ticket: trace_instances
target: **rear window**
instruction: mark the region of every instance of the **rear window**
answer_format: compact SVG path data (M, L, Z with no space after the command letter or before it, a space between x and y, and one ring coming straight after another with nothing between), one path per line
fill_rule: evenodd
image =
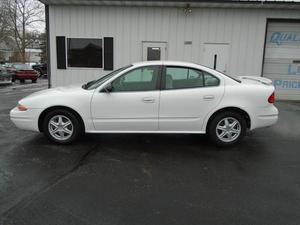
M33 69L29 66L31 65L23 64L14 64L13 67L18 70L30 70Z

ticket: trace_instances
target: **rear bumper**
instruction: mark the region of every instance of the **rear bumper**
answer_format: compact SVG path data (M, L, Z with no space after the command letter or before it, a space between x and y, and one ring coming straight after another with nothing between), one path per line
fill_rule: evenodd
M274 105L270 105L269 107L259 109L255 117L253 121L252 119L251 130L254 129L258 128L271 126L275 124L278 120L279 111L278 110Z
M16 107L10 111L10 118L13 123L20 129L27 130L35 131L39 131L38 124L38 119L42 109L29 109L26 111L19 111Z

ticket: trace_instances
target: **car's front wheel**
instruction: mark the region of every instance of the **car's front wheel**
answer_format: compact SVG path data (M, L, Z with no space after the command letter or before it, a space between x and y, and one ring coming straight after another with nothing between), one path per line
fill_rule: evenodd
M208 128L208 133L211 139L216 145L221 146L229 146L234 144L240 141L244 136L246 132L247 127L246 122L243 116L238 113L229 111L227 112L223 112L216 115L211 121Z
M43 129L44 133L48 139L59 144L68 144L72 142L77 139L81 132L81 128L80 123L77 117L72 113L66 110L62 109L60 109L52 111L45 116L43 123Z

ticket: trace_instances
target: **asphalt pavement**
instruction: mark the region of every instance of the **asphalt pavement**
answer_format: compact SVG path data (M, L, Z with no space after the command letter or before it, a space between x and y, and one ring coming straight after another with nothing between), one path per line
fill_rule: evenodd
M35 91L47 88L47 81L39 80L37 84L18 84L0 88L0 225L86 225L90 224L109 225L165 225L169 224L188 225L244 225L296 225L300 223L300 103L284 102L276 103L280 111L279 121L275 126L250 132L240 144L230 148L217 148L207 140L205 135L108 134L86 135L73 145L61 146L52 144L41 134L17 129L9 120L9 110L14 107L19 99Z

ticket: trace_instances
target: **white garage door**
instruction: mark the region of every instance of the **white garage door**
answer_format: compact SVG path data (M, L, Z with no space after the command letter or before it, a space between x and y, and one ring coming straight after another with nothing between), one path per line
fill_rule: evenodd
M276 88L276 94L278 99L295 100L300 100L300 23L296 23L292 22L291 23L283 22L268 22L266 45L264 63L263 76L272 79L274 84Z

